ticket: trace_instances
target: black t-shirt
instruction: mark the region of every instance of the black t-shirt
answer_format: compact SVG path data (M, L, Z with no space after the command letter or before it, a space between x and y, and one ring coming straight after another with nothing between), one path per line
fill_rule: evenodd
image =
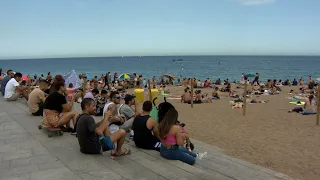
M150 117L149 115L144 115L146 116L137 115L139 116L136 116L133 123L132 128L134 132L134 136L133 139L137 147L143 148L144 145L148 145L148 142L151 142L154 138L154 137L150 129L147 128L147 122Z
M88 154L99 154L101 150L101 146L99 142L99 137L95 132L96 127L97 129L97 125L94 120L90 115L86 114L80 114L77 120L76 127L77 136L80 147L80 151L83 153Z
M62 105L67 103L66 99L67 98L58 92L55 92L51 94L46 98L44 105L44 109L55 110L59 112L60 114L63 110Z

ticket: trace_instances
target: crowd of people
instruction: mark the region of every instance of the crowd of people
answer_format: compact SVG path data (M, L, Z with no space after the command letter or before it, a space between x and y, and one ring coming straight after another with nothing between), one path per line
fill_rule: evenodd
M114 86L117 80L110 83L109 79L103 84L102 88L95 84L96 80L86 81L86 77L82 77L84 83L88 83L88 88L82 88L74 89L72 84L66 84L64 78L60 75L56 75L53 79L49 72L47 78L41 76L39 79L36 77L25 80L22 79L22 74L18 72L14 73L12 70L8 70L7 75L1 79L1 90L6 101L15 101L22 97L26 99L29 109L30 114L34 116L42 116L42 126L49 129L54 128L59 128L66 132L76 133L81 152L87 154L98 154L109 150L113 156L118 156L130 154L131 150L123 147L124 141L128 133L139 148L159 151L161 156L167 159L176 160L180 160L191 165L195 163L197 158L200 159L204 157L206 153L197 153L192 152L193 148L190 147L190 138L178 121L178 113L174 106L168 102L159 103L158 107L157 118L151 116L150 113L153 109L153 105L151 101L144 101L142 107L142 111L137 110L136 106L135 96L124 92L122 88L118 89ZM73 108L76 102L80 103L82 112L78 112ZM97 123L92 116L99 116L103 119ZM134 86L140 86L140 83L135 82ZM89 89L91 84L93 84L93 88ZM123 98L124 104L120 103ZM103 87L110 87L105 89Z
M121 80L116 72L112 81L110 72L100 78L96 76L89 81L84 73L79 76L82 85L76 89L72 83L66 84L65 79L61 75L57 75L53 78L49 71L47 77L34 75L32 79L29 75L26 80L21 73L8 70L5 76L1 73L1 91L6 101L15 101L21 97L27 100L30 113L35 116L43 116L42 126L46 128L60 128L64 131L69 132L76 133L78 139L81 153L90 154L97 154L107 151L111 151L112 155L117 156L130 154L130 149L123 148L124 140L128 134L139 148L159 151L162 157L170 159L180 160L189 164L194 164L197 157L201 159L205 154L195 154L190 147L190 139L188 135L180 125L178 119L178 113L174 106L168 102L160 103L157 108L158 110L156 118L152 116L153 105L151 101L145 101L142 106L142 111L137 110L136 105L135 96L127 93L126 89L131 87L142 88L147 88L146 83L142 75L135 74L128 80ZM233 108L241 108L244 100L244 94L237 94L237 89L241 87L241 83L249 82L247 77L242 73L240 82L235 89L232 89L231 84L227 78L222 84L219 78L214 84L209 78L202 82L196 79L192 79L193 85L190 78L186 78L181 81L179 76L178 83L185 87L184 92L181 97L181 103L203 103L210 103L216 99L220 99L219 92L227 92L231 98L236 98ZM265 83L259 81L259 75L257 72L252 82L248 83L247 94L259 95L264 94L272 95L281 92L281 86L290 85L301 85L300 93L307 94L307 100L303 107L292 108L289 112L297 112L303 114L313 114L317 113L315 96L317 96L315 89L317 85L310 76L306 87L302 86L305 83L301 77L298 82L294 80L293 83L273 80L269 80ZM166 82L162 76L158 83L155 77L152 80L153 88L160 83L160 88L163 94L169 92L166 86L172 84L173 78L169 78ZM201 88L210 87L214 90L210 96L199 89L194 92L194 98L190 91L191 84L196 88ZM247 98L245 102L252 103L266 103L266 101L255 98ZM74 108L74 103L81 103L82 112L77 112ZM97 116L103 118L97 124L92 116ZM295 94L292 90L291 94Z

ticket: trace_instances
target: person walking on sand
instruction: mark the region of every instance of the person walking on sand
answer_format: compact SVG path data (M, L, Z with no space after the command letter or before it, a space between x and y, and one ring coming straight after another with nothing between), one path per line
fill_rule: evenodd
M259 86L260 85L259 82L259 73L256 73L254 80L253 79L252 85L255 85L255 83Z
M81 152L85 154L99 154L103 152L115 149L114 143L117 143L116 149L112 155L117 156L125 155L130 154L131 150L122 147L124 143L126 132L121 129L111 134L109 130L107 121L107 117L109 117L108 112L100 122L96 123L92 115L94 115L96 111L96 106L94 101L90 98L84 98L81 103L82 114L78 115L76 127L77 136Z

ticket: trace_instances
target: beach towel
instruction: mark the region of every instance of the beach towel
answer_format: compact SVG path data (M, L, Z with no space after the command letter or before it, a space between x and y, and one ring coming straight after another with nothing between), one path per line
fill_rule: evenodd
M175 100L181 100L181 97L169 97L166 99Z
M65 84L68 88L68 86L71 82L73 84L73 88L77 89L81 87L81 81L78 76L77 74L73 69L71 72L67 73L64 74L63 77L65 81Z
M296 102L289 102L290 104L299 105L304 105L306 103L302 101L298 101ZM298 103L299 102L301 103Z

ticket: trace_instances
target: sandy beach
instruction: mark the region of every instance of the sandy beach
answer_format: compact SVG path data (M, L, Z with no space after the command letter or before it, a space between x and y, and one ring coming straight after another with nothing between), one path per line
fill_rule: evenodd
M186 124L186 128L191 137L204 142L218 147L224 150L229 155L287 174L296 179L311 179L309 180L319 179L320 175L320 152L319 148L320 144L320 133L319 135L320 126L316 126L316 115L305 116L295 113L288 113L288 110L297 106L289 104L290 100L286 98L290 89L298 90L298 87L282 87L282 92L278 95L262 95L258 97L262 100L269 100L269 102L264 104L247 104L247 112L246 116L242 116L242 109L232 109L228 102L232 99L226 95L219 100L214 100L213 103L195 104L193 110L189 104L184 104L177 100L168 100L179 110L179 119ZM183 87L170 87L171 95L181 95L183 91ZM204 92L212 92L212 89L200 89Z

